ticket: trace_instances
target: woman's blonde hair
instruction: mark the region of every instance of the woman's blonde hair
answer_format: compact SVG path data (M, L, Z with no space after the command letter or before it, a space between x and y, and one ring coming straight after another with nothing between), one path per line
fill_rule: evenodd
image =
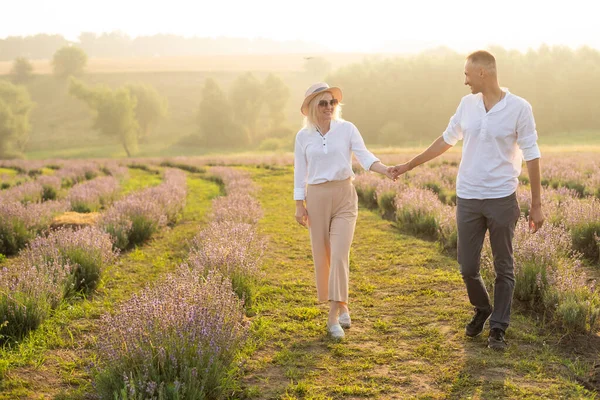
M316 125L318 112L318 105L320 101L325 99L327 92L332 96L334 95L330 92L325 91L325 92L319 94L312 99L309 104L308 108L308 112L304 119L304 127L310 129L316 129ZM332 117L332 120L342 120L342 105L340 102L334 109Z

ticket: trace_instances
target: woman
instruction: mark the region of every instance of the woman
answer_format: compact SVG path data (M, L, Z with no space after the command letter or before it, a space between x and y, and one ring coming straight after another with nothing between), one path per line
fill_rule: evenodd
M341 119L341 109L342 91L336 87L329 87L325 82L313 84L306 92L301 111L305 118L304 127L297 134L295 143L294 182L294 199L296 203L296 219L299 224L309 228L315 269L317 292L319 301L329 301L330 307L327 329L332 338L340 339L344 337L344 328L349 328L351 323L348 306L349 256L358 211L357 194L352 182L354 175L352 169L352 152L363 168L383 174L391 178L391 172L370 152L366 148L358 129L351 123Z

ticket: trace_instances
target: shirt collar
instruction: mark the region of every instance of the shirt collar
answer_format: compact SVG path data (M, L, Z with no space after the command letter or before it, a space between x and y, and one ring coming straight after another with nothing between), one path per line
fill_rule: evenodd
M504 97L487 113L492 113L497 112L502 110L506 107L506 103L507 99L511 94L508 88L502 87L501 86L501 90L505 93ZM485 111L485 106L483 100L483 95L479 92L479 97L478 106Z
M337 120L331 120L330 125L330 130L328 131L328 135L339 123L339 121ZM317 129L315 125L312 130L312 132L319 134L320 134Z

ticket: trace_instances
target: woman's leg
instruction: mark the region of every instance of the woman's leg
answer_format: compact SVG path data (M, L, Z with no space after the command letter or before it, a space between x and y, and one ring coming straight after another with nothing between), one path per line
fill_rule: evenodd
M349 273L349 253L353 238L358 213L357 204L357 196L353 185L349 184L336 194L337 198L333 200L337 206L332 219L330 231L331 254L329 284L329 300L336 303L335 308L336 313L348 311L347 305L348 301Z
M306 198L312 252L315 270L317 296L319 301L324 302L329 301L328 284L330 272L330 240L329 236L331 213L331 201L329 191L326 187L318 185L309 185Z

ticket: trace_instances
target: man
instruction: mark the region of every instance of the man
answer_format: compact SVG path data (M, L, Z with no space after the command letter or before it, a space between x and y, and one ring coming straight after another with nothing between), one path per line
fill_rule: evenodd
M423 152L406 163L389 168L396 177L442 154L462 139L464 140L461 162L456 182L457 200L458 260L471 304L475 307L475 313L470 323L466 326L466 336L477 337L483 330L486 321L490 317L490 332L487 345L494 349L506 349L505 332L509 325L511 304L514 288L514 265L512 245L516 223L520 215L516 192L523 157L526 161L531 187L531 207L529 219L530 232L535 232L542 226L544 219L541 207L540 151L537 145L537 133L530 103L499 86L494 55L486 51L477 51L467 57L464 71L465 77L464 84L470 86L471 94L463 97L445 132ZM489 231L496 275L493 307L480 274L480 257L486 230Z

